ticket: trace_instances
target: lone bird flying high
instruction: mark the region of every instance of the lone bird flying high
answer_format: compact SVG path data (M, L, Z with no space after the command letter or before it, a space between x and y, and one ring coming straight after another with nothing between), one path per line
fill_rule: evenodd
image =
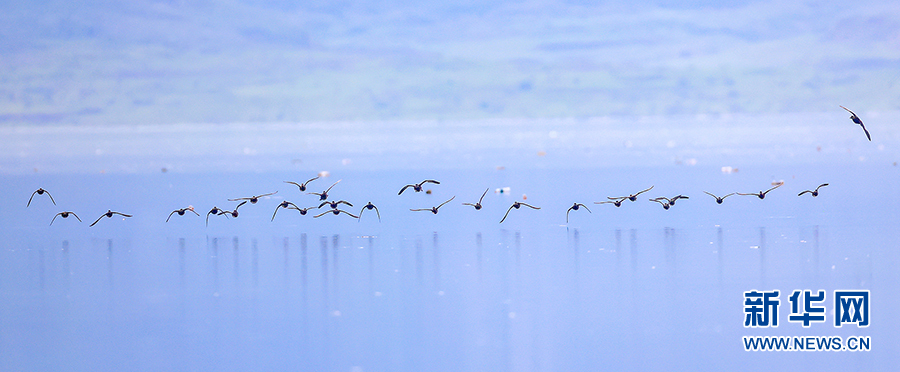
M852 111L843 106L839 106L842 108L851 113L850 119L856 124L860 125L864 131L869 141L871 141L871 137L870 134L859 117Z

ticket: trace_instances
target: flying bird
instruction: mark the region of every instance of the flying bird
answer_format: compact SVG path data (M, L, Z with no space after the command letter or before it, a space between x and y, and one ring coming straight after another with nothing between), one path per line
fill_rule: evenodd
M410 209L410 211L430 211L434 214L438 214L438 209L444 205L455 199L455 196L435 207L422 209Z
M592 213L588 207L583 204L578 203L574 203L573 206L569 207L566 213L566 220L567 224L569 220L568 218L569 214L570 211L575 210L577 210L576 211L580 209L580 207L584 207L589 213Z
M636 201L636 197L641 194L646 192L652 189L655 186L651 186L651 187L646 189L630 195L626 197L608 197L609 200L627 199L631 201Z
M128 217L132 217L132 215L125 214L118 212L113 212L115 211L108 210L107 212L103 214L96 220L90 225L90 227L94 226L97 223L104 217L110 218L114 215L120 215L127 218Z
M421 192L423 189L423 184L428 183L440 184L440 182L435 180L425 180L417 184L410 184L406 185L402 188L398 194L399 195L401 195L407 188L411 187L413 188L415 192Z
M302 183L300 183L289 181L284 181L282 182L287 183L295 185L299 188L299 191L306 191L308 183L317 179L321 177L317 176Z
M485 191L477 203L471 204L473 203L461 203L464 205L472 206L476 209L474 210L479 210L483 207L481 203L486 194L489 189L489 188L485 190Z
M717 203L720 204L722 204L725 198L726 198L735 194L737 193L730 193L721 197L715 195L706 191L703 192L715 198Z
M300 210L294 203L287 201L282 201L276 208L270 221L274 221L274 218L277 213L279 209L286 208L290 208Z
M219 211L218 215L229 215L234 218L237 218L239 214L238 209L241 206L247 203L249 201L245 200L236 206L233 211L221 210Z
M737 193L737 195L751 195L756 196L760 199L764 199L767 193L783 185L783 182L780 182L773 187L765 191L761 191L757 193Z
M594 202L594 204L613 204L617 207L621 206L623 201L629 199L626 197L622 197L621 199L617 199L613 200L598 202Z
M537 207L524 203L516 201L513 204L507 211L500 223L502 223L508 215L509 213L513 208L518 209L522 206L526 206L531 208L534 209L539 209L541 208Z
M321 203L317 208L321 208L326 205L330 205L331 209L337 209L340 204L345 204L351 207L353 206L352 204L346 201L342 200L338 201L325 201Z
M208 227L208 218L210 214L215 215L219 215L222 210L223 212L223 210L215 206L207 213L206 218L206 224Z
M859 117L852 111L843 106L839 106L842 108L851 113L850 119L856 124L860 125L864 131L869 141L871 141L871 137L870 134Z
M817 197L819 193L819 188L830 185L827 183L823 183L817 187L813 190L805 190L799 193L798 196L801 196L806 193L811 193L812 197Z
M321 201L327 200L328 196L328 192L339 182L342 180L337 180L339 181L334 182L331 186L324 191L320 193L317 193L311 192L307 194L319 195Z
M82 222L78 216L73 212L69 211L64 211L66 212L60 212L55 215L51 221L50 225L52 226L52 224L55 220L58 217L67 218L70 214L74 216L80 222Z
M669 209L671 204L669 203L667 198L663 197L659 197L661 198L648 199L651 201L657 202L661 204L664 209L667 210Z
M189 211L199 216L199 214L195 211L193 206L190 206L185 208L179 209L177 209L171 212L169 216L167 217L166 222L168 222L172 215L176 213L180 216L184 216L185 212Z
M259 198L277 194L277 190L276 192L259 195L254 196L245 198L243 198L227 199L230 201L248 201L252 204L256 204L257 203Z
M375 210L378 217L379 222L381 221L380 218L380 213L375 205L370 202L368 202L367 205L363 206L359 215L358 221L360 217L361 219L362 212L367 209L371 210L373 209Z
M42 188L40 188L35 191L32 194L26 206L27 207L29 207L32 200L35 194L39 195L43 195L45 193L49 196L53 204L56 205L55 201L52 197L49 192Z
M335 215L339 215L340 213L344 213L354 218L359 219L359 216L357 216L343 210L337 209L332 209L324 212L318 215L314 216L314 218L318 218L324 215L329 213L333 213Z
M670 206L674 206L675 202L679 199L689 199L689 197L682 195L677 195L677 196L670 198L664 197L660 197L653 199L650 200L653 201L662 200L664 199Z

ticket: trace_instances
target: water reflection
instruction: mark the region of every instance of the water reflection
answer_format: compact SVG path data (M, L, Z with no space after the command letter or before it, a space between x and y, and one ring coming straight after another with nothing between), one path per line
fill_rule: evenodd
M564 242L560 230L473 231L457 235L439 231L409 237L335 234L319 235L320 249L309 250L307 236L260 238L253 236L207 238L205 255L202 240L187 238L167 241L165 252L145 246L133 249L118 239L95 239L84 253L68 240L48 245L63 248L22 252L2 251L0 278L5 294L16 290L16 277L28 285L18 291L40 291L48 308L64 308L71 320L99 324L93 316L116 320L99 333L108 345L118 339L117 331L137 332L119 314L147 315L147 307L164 314L160 317L147 316L145 331L155 335L174 334L170 347L189 353L203 349L186 344L205 343L217 349L213 357L245 367L252 364L237 353L242 349L291 355L296 362L317 370L348 370L357 365L364 370L410 369L415 370L531 370L554 369L577 370L599 365L614 369L662 367L656 358L671 361L679 355L695 355L695 344L722 355L742 354L719 344L733 343L745 329L734 321L734 297L752 288L793 288L796 283L780 262L813 264L815 289L831 290L832 283L819 283L828 271L835 284L854 284L866 290L894 255L880 261L860 249L840 253L837 270L829 269L827 229L815 225L786 231L770 227L729 228L717 226L705 228L606 229L568 228ZM219 239L230 239L231 266L234 279L218 280ZM683 315L681 299L702 297L703 304L692 304L693 314ZM19 302L3 302L8 310L39 303L23 295ZM809 238L808 244L792 252L779 248ZM110 307L94 306L97 298L109 298ZM241 275L241 268L251 268L251 284ZM65 337L83 337L84 333L70 328ZM56 291L61 282L71 282L72 290ZM17 269L16 253L28 260ZM794 234L802 239L769 239ZM60 330L48 326L43 331L50 335ZM610 353L626 359L609 361ZM808 268L800 279L810 280ZM760 268L752 267L758 256ZM716 281L718 290L708 287Z

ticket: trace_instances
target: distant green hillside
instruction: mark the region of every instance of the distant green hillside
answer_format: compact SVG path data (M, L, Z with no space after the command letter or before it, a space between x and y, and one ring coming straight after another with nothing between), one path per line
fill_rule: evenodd
M366 120L379 119L457 119L499 117L571 117L742 112L836 111L837 103L863 110L900 110L900 8L890 2L854 6L833 4L785 5L780 2L741 4L644 2L640 5L585 5L574 2L456 2L452 5L411 2L306 2L302 7L290 2L239 1L225 2L170 1L101 2L84 6L61 1L11 3L0 17L0 124L75 123L96 124Z

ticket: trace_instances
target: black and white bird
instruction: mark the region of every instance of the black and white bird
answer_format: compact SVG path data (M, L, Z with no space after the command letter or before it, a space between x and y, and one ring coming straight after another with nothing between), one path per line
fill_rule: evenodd
M871 141L871 137L870 134L859 117L852 111L847 108L843 106L839 106L842 108L851 113L850 119L856 124L860 125L864 131L869 141Z
M125 213L116 212L109 210L107 212L101 215L98 219L93 222L90 226L91 227L98 223L103 217L111 218L114 215L120 215L126 218L130 217L134 217L132 215L124 214Z
M375 210L378 217L379 222L381 221L380 217L380 213L375 205L370 202L368 202L361 210L359 214L358 220L360 219L363 211L368 209L369 210L375 209L373 210Z
M439 208L448 203L454 199L455 199L455 196L435 207L430 208L418 209L410 209L410 211L429 211L433 213L433 214L437 214L439 209Z
M819 189L822 187L830 185L827 183L823 183L817 187L813 190L805 190L799 193L798 196L801 196L806 193L811 193L812 197L817 197L819 193Z
M318 218L329 213L331 213L335 215L339 215L340 213L344 213L354 218L359 219L359 216L353 214L339 209L332 209L327 211L326 211L318 215L314 216L314 218Z
M566 221L568 224L569 218L569 212L574 210L576 211L580 209L582 207L590 213L592 213L588 207L585 205L577 202L572 205L574 206L569 207L566 213Z
M475 210L479 210L483 207L481 203L482 203L484 197L489 189L489 188L485 190L485 191L477 203L462 203L462 205L474 206Z
M40 188L35 191L32 194L26 206L27 207L29 207L35 194L39 195L43 195L45 193L50 197L51 201L54 205L56 205L55 201L49 192L42 188Z
M634 194L624 197L608 197L609 200L614 200L627 199L631 201L636 201L637 196L650 190L655 186L652 186L648 188L640 191Z
M510 211L515 208L515 209L519 209L521 206L525 206L537 210L541 208L537 207L521 202L515 201L507 211L503 218L501 219L500 223L504 222L504 221L507 217Z
M276 194L277 194L277 190L276 192L259 195L243 198L227 199L230 201L248 201L252 204L256 204L258 202L259 198L270 196Z
M757 193L737 193L737 195L751 195L756 196L760 199L764 199L765 198L767 193L783 185L783 182L779 182L773 187L764 191L760 191Z
M63 211L65 212L60 212L55 215L51 221L50 225L52 226L53 223L57 217L67 218L70 214L74 216L79 222L82 222L78 216L73 212L69 211Z
M328 199L328 193L335 185L341 181L342 180L339 180L335 182L324 191L320 193L317 193L311 192L307 194L317 195L321 198L319 200L323 201Z
M293 184L299 188L299 191L306 191L308 183L317 179L321 177L317 176L302 183L299 183L291 181L282 181L285 183Z
M406 185L399 191L398 195L401 195L407 188L412 187L415 192L420 192L423 190L423 186L425 183L429 183L440 184L440 182L435 180L433 180L427 179L429 180L424 180L421 182L417 184L410 184Z
M721 197L715 195L709 192L705 191L703 192L715 198L717 203L720 204L722 204L725 198L737 194L735 193L730 193L725 195Z
M197 216L201 216L195 211L193 206L190 206L185 208L179 209L177 209L171 212L169 216L167 217L166 222L168 222L172 215L177 213L180 216L184 216L185 212L189 211L197 215Z

